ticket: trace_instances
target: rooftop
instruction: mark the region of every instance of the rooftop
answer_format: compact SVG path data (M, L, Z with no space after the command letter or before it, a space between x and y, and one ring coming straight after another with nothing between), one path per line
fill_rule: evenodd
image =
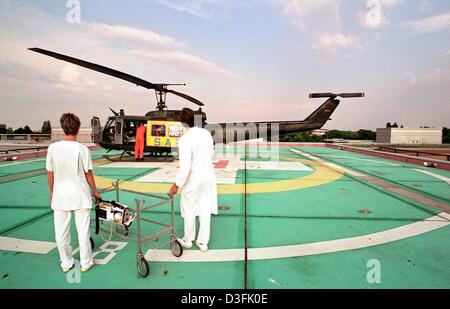
M213 217L210 250L204 254L195 248L184 252L181 258L175 258L166 246L153 251L158 242L145 245L145 253L150 265L150 277L140 278L136 271L136 244L119 239L106 243L93 233L97 264L91 271L81 274L80 283L72 285L59 268L58 255L54 242L52 212L50 208L43 157L0 164L0 288L246 288L450 288L450 189L450 172L326 147L311 147L294 144L272 144L271 148L239 145L216 148L217 159L221 164L216 165L220 210L219 215ZM138 193L121 192L120 201L134 207L135 198L149 199L141 192L165 195L177 170L177 163L131 162L111 162L103 158L105 150L95 150L93 155L97 185L103 189L111 188L111 183L119 178L121 186ZM148 218L170 222L170 210L164 207L144 213ZM182 236L183 227L177 196L175 224L177 235ZM378 263L381 271L380 283L373 283L367 273ZM114 191L102 194L105 199L116 199ZM77 247L75 230L72 226L73 246ZM144 233L152 233L153 227L145 227Z

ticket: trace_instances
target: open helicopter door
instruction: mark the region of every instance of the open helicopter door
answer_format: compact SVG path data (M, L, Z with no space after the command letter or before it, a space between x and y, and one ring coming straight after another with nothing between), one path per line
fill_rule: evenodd
M101 142L102 134L102 129L101 125L100 120L99 118L94 116L91 121L92 133L91 138L92 136L92 142L97 144Z
M122 119L116 119L115 122L115 144L120 145L124 144L123 143L123 130L124 120Z

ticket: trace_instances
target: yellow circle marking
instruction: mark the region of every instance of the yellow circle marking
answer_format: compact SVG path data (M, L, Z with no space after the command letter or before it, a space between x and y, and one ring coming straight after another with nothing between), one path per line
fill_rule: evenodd
M280 159L298 162L308 165L314 168L314 172L308 176L285 180L269 182L253 183L247 184L247 193L250 194L264 193L283 192L307 188L323 185L337 180L341 178L343 174L326 167L310 160L296 158L280 157ZM140 183L129 181L120 181L120 188L123 189L139 192L152 193L167 193L172 185L173 184L151 183ZM218 194L241 194L245 192L245 184L220 184L217 186L218 190ZM103 189L109 189L112 185L112 179L99 176L95 176L97 187Z

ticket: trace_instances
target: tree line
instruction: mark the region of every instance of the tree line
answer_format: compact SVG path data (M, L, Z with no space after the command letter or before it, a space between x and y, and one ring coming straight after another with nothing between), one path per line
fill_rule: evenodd
M311 132L304 132L284 134L280 136L280 142L323 142L327 139L334 139L357 140L363 140L376 141L376 132L369 130L362 129L358 131L355 131L329 130L326 134L322 136L316 135ZM450 144L450 129L445 127L443 129L443 144Z
M34 131L27 125L23 126L25 127L20 127L16 129L10 128L12 127L7 128L6 133L7 134L51 134L52 129L50 121L44 121L40 131Z
M327 139L335 139L358 140L376 140L376 132L370 130L360 129L362 130L354 131L330 130L323 136L315 135L310 132L289 133L280 136L280 142L323 142ZM52 129L50 121L44 121L40 131L36 132L31 129L28 125L26 125L15 130L9 127L6 131L7 134L34 134L38 133L43 134L51 134ZM450 144L450 129L444 126L443 131L443 144ZM391 124L392 123L387 123L386 127L398 128L399 127L397 123Z

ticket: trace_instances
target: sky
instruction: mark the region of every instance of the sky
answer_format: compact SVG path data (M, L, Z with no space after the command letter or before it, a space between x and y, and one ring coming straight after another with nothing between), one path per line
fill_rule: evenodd
M103 124L111 113L108 108L124 109L127 114L142 115L156 107L154 92L114 78L28 51L28 47L39 47L104 65L139 77L154 83L184 83L188 86L176 88L203 101L209 122L303 120L322 103L321 99L309 99L308 94L314 92L366 92L365 99L344 99L325 128L346 130L375 129L394 121L406 127L430 126L435 127L450 126L450 1L442 0L174 0L43 0L37 1L15 0L0 0L0 122L14 128L29 124L33 130L39 130L46 119L56 128L61 113L72 112L80 116L83 126L89 126L93 115L99 116ZM171 109L196 106L168 94L168 104Z

